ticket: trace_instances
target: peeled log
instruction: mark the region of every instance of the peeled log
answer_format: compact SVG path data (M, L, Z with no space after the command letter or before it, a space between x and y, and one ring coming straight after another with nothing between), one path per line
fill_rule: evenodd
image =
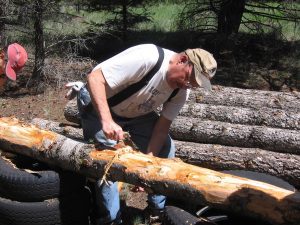
M11 118L0 118L0 147L4 150L22 154L42 161L50 164L54 164L64 169L76 171L92 178L101 178L105 170L105 166L110 164L108 178L112 180L117 180L145 187L162 194L186 200L189 199L196 203L207 204L215 207L258 218L268 221L274 224L298 224L300 220L300 193L296 191L291 191L268 184L210 170L187 164L177 159L163 159L143 154L133 150L127 146L121 147L116 150L102 149L97 149L92 145L84 144L50 131L42 130L32 125L27 125Z
M258 109L247 108L227 106L195 103L189 102L189 103L184 105L184 106L181 110L179 115L189 117L200 118L205 120L209 120L225 122L239 124L265 126L277 128L290 129L300 130L300 113L286 111L279 109L275 109L263 107Z
M240 147L253 147L287 153L300 154L300 131L281 129L264 127L262 126L251 126L227 123L215 121L202 121L201 119L185 117L177 117L173 122L171 126L171 134L173 138L177 140L201 143L219 144L224 145Z
M263 173L275 176L284 180L299 189L300 189L300 156L296 155L273 152L255 148L242 148L208 144L203 144L191 142L175 141L176 147L176 156L187 163L211 169L220 170L246 170ZM83 140L82 129L74 128L76 127L64 126L57 122L36 118L31 121L31 123L41 128L53 131L64 135L73 139Z
M201 119L217 121L239 124L265 126L277 128L290 129L300 130L300 112L293 112L277 109L262 107L257 109L228 106L218 105L203 104L191 102L188 102L180 111L179 115L189 117L201 118ZM64 115L67 121L75 123L80 124L80 116L77 108L77 104L75 100L70 100L66 105L64 109Z
M217 86L213 86L213 91L209 92L204 90L198 89L192 92L189 101L201 103L206 104L218 105L231 106L243 107L257 109L264 107L286 110L292 112L300 112L300 92L289 92L291 93L284 92L266 91L247 89L242 89L230 87Z

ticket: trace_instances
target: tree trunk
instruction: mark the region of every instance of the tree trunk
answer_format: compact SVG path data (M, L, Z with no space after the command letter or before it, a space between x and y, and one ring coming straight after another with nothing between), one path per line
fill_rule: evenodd
M0 118L0 147L4 150L26 155L50 164L58 166L64 169L72 170L93 178L101 178L106 170L109 179L122 181L133 184L145 187L155 192L170 196L187 200L189 199L196 203L207 204L215 207L265 220L275 224L298 224L300 220L300 192L291 191L261 182L222 173L190 165L175 159L163 159L143 154L133 150L127 146L116 149L118 150L101 149L97 149L92 145L87 145L65 137L54 132L42 130L31 125L24 124L15 119L9 118Z
M223 0L220 5L220 9L218 15L218 33L220 33L224 34L228 36L234 33L238 33L239 28L242 20L242 16L244 12L245 8L245 0L237 0L239 1L231 0Z
M300 190L300 156L288 154L272 152L254 148L242 148L208 144L202 144L190 142L175 141L176 147L176 157L178 157L185 162L191 164L217 170L246 170L268 174L283 179ZM77 128L70 126L66 126L57 122L36 118L34 118L31 123L41 128L56 132L64 135L72 139L83 140L82 129Z
M192 91L189 101L192 102L196 102L206 104L217 105L243 107L248 108L259 109L265 107L285 110L291 112L300 113L300 92L290 92L292 93L269 91L264 91L248 89L243 89L228 87L217 86L213 86L213 91L210 92L198 89L196 91Z
M6 9L7 1L5 0L0 0L0 6L1 4L0 11L0 51L1 53L1 49L4 45L5 47L5 23L6 13Z
M186 117L177 117L173 122L171 126L170 132L173 138L178 140L202 143L218 144L231 146L260 148L274 151L287 153L300 154L300 135L299 131L271 128L260 126L251 126L227 123L216 121L202 121L201 119Z
M44 80L44 64L45 56L44 37L43 26L42 21L43 23L44 5L44 0L35 0L34 3L34 18L35 40L35 63L33 73L31 78L29 82L28 81L28 86L34 89L36 93L41 91L39 89L41 84L42 83L40 82Z

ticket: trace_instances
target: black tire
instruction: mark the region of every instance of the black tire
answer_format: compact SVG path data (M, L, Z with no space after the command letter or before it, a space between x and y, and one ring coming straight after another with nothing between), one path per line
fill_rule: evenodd
M48 168L42 164L22 156L22 159L15 159L12 161L16 164L14 165L0 157L0 196L6 198L13 200L25 202L36 202L59 197L60 196L65 195L75 190L81 189L85 183L85 178L78 175L70 172L62 171L57 172ZM18 168L19 167L34 170L33 174L25 170ZM18 165L18 162L22 162L22 166Z
M64 198L56 199L51 199L41 202L21 202L13 201L0 197L0 224L3 225L89 225L89 220L88 216L90 207L90 203L88 194L87 192L76 195L69 196Z
M217 225L216 223L206 218L202 217L197 217L186 211L180 208L173 206L166 206L165 209L165 211L163 219L163 225L181 225L185 224L194 225Z

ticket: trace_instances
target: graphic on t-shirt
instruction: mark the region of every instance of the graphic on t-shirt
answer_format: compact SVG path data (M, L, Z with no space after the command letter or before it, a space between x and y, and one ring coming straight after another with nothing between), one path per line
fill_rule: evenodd
M145 102L138 105L138 110L144 112L148 112L153 110L153 106L155 105L155 101L153 99L152 101L153 96Z
M138 105L138 110L144 112L148 112L153 111L154 106L156 101L153 98L158 95L162 93L154 87L152 85L149 90L149 92L151 95L149 99L148 99L144 102Z

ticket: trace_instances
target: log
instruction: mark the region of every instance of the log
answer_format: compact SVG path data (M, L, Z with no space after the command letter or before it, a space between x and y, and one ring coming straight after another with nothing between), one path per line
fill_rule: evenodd
M181 117L177 117L173 122L171 126L170 132L173 138L177 140L195 142L199 143L218 144L230 146L260 148L268 150L286 153L300 154L300 132L295 130L290 130L257 126L251 126L227 123L216 121L203 121L197 118Z
M300 113L293 112L277 109L262 107L258 109L237 107L229 106L217 105L203 104L199 103L189 102L189 103L184 105L184 106L179 113L179 115L189 117L200 118L205 120L209 120L225 122L237 124L252 125L265 126L277 128L287 129L291 129L300 130ZM67 121L75 123L80 124L80 116L77 107L76 101L72 100L65 105L64 111L64 115Z
M16 119L12 118L0 118L0 148L6 151L22 154L61 168L78 172L92 178L101 178L108 168L108 179L122 181L136 185L140 185L158 193L173 197L192 201L196 203L207 204L214 207L257 218L276 224L299 224L300 218L300 193L296 191L292 191L281 188L265 183L218 172L203 168L187 164L178 159L163 159L143 154L133 150L128 146L118 147L116 150L95 148L95 146L81 143L54 132L39 129L33 125L22 123Z
M82 129L79 129L79 127L74 127L74 125L71 125L63 123L47 120L39 118L33 118L30 123L37 126L37 127L55 132L63 135L70 138L75 139L73 140L83 141L83 136Z
M67 121L78 124L82 123L80 121L80 117L77 105L77 100L75 99L68 101L65 107L64 108L64 117L65 117Z
M287 154L268 151L256 148L243 148L209 144L203 144L191 142L175 141L176 147L176 156L185 162L194 165L216 170L245 170L268 174L285 180L298 189L300 189L300 156L298 155ZM69 126L66 126L68 132L65 132L64 126L57 122L42 119L38 118L34 118L31 123L41 128L59 133L73 139L83 140L82 129Z
M300 156L296 155L273 152L255 148L242 148L208 144L203 144L188 142L176 141L176 156L185 162L191 164L207 168L221 171L224 170L244 170L257 172L271 175L282 179L300 190Z
M272 108L276 109L280 109L292 112L300 112L300 92L291 92L289 93L285 92L265 91L249 89L242 89L230 87L217 86L213 86L213 91L209 92L201 89L197 89L194 91L192 91L189 101L194 102L205 104L219 105L230 106L243 107L257 109L264 107Z
M179 114L181 116L199 118L204 120L208 120L226 122L236 124L238 124L264 126L276 128L289 129L300 130L300 113L292 112L279 109L268 108L264 107L258 109L237 107L230 106L216 105L193 103L189 102L189 104L185 104L181 110Z

